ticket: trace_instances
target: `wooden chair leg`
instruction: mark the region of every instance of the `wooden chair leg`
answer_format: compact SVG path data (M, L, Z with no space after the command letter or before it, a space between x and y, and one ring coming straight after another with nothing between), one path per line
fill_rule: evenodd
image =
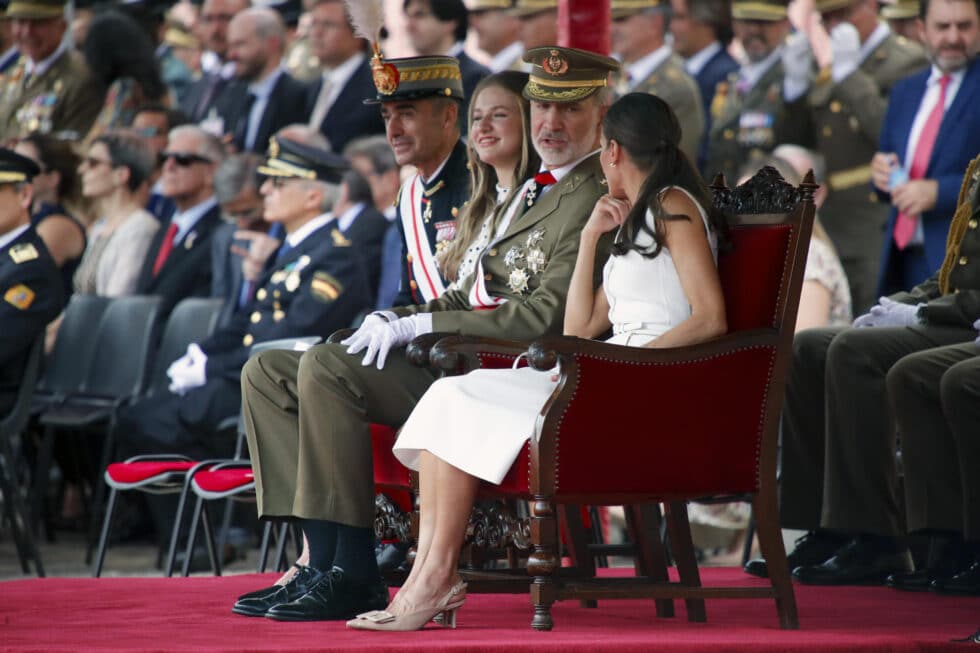
M531 627L536 630L551 630L554 624L550 610L557 597L557 590L554 576L560 564L558 549L559 540L556 520L555 505L549 498L539 496L534 498L531 509L531 529L532 551L529 557L527 569L533 580L530 590L531 603L535 607Z
M596 576L595 559L589 550L589 538L582 519L581 506L577 505L568 505L562 504L560 508L561 512L561 518L559 522L564 541L568 547L570 556L575 568L583 577L592 578ZM580 600L580 606L586 608L596 608L598 604L594 599Z
M627 526L635 544L635 568L638 576L644 576L665 583L669 583L669 577L666 551L660 536L661 513L658 503L624 505ZM657 599L655 602L657 617L675 617L674 603L672 599Z
M796 603L779 522L777 503L774 491L764 492L759 491L753 501L753 514L755 518L761 553L767 564L771 584L776 594L776 605L781 628L786 629L798 629L799 625Z
M701 583L688 520L686 502L665 503L666 518L671 546L681 583L690 587L700 587ZM685 604L688 615L688 620L692 622L703 622L707 621L704 599L696 598L685 599Z

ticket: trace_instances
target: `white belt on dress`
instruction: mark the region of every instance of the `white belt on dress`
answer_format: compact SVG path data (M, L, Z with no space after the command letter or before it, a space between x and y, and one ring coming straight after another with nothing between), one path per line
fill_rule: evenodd
M614 335L619 335L623 333L637 331L651 331L655 333L662 329L661 325L653 323L642 322L636 321L638 322L630 322L613 324L612 328Z

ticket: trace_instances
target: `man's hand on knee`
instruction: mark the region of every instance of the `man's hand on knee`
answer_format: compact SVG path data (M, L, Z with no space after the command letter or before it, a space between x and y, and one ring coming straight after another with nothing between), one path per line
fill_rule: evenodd
M377 312L368 316L358 331L340 343L348 346L347 353L356 354L366 348L367 350L361 364L367 366L376 361L377 370L383 369L389 351L394 347L404 346L417 336L431 332L432 314L422 313L398 319L393 312Z

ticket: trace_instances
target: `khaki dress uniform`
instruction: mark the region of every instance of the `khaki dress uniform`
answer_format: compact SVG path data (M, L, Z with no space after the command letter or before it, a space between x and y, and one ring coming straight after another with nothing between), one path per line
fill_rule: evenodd
M701 96L696 81L684 70L682 62L673 54L659 66L645 79L636 84L631 90L656 95L669 104L677 116L682 130L680 148L687 156L691 162L696 163L698 151L705 130Z
M248 362L242 374L243 404L247 437L255 471L259 515L329 520L357 527L371 527L374 519L374 485L369 425L374 422L399 427L437 376L433 370L411 366L400 349L389 353L383 370L361 364L361 355L349 355L341 344L324 344L304 352L265 352ZM503 235L485 251L482 260L485 290L506 302L490 310L474 310L468 300L470 287L451 291L425 305L395 309L400 316L431 311L434 331L528 340L560 333L568 285L577 255L580 233L604 187L598 155L590 155L512 220ZM617 66L613 60L586 52L555 47L531 50L524 57L537 63L524 94L532 98L552 98L548 81L567 75L563 82L577 81L552 90L563 101L575 101L591 95ZM608 250L597 256L596 270L601 270ZM522 249L525 256L507 255L513 249ZM527 261L530 254L536 262L533 268Z
M918 313L921 323L905 327L814 329L797 334L784 411L780 516L784 527L811 530L819 526L844 532L899 536L906 532L905 514L900 507L895 428L890 416L887 389L904 389L903 395L938 393L938 382L931 391L901 370L922 369L923 357L943 361L953 345L972 345L977 335L971 324L980 317L980 214L977 202L978 164L976 159L964 180L960 201L949 235L946 259L938 272L911 290L893 295L892 300L907 304L925 304ZM914 462L910 482L909 526L920 528L933 519L951 524L949 506L938 512L928 492L952 479L946 478L925 480ZM904 461L911 460L904 453L906 438L912 438L914 453L936 446L936 456L947 456L949 445L935 436L943 421L905 419L904 424L927 429L901 428ZM920 397L898 412L909 416L926 398ZM894 384L895 375L909 377L909 383ZM928 495L911 500L911 493L920 494L925 486ZM968 425L975 433L976 421ZM921 460L928 467L931 457Z
M855 313L864 312L874 303L884 225L890 208L879 202L870 185L871 175L870 162L877 150L889 90L895 82L923 68L927 63L922 47L904 38L889 34L865 59L857 70L839 83L833 83L827 70L822 72L807 95L788 106L794 128L802 131L789 136L789 140L819 151L826 158L828 197L821 209L821 220L839 254L850 284Z

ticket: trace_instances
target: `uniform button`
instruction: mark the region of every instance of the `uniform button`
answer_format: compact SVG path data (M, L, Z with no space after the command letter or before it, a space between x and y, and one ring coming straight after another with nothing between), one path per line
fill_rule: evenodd
M243 341L242 341L244 346L249 346L253 343L254 339L252 334L247 334L243 337Z
M252 323L256 323L260 322L262 317L260 312L259 311L255 311L251 314L250 319Z
M256 299L260 301L264 301L266 298L268 293L267 293L266 289L262 288L257 291L256 295Z
M823 136L828 137L832 135L832 130L830 126L824 126L822 130L822 132Z
M976 229L978 226L978 221L975 219L970 219L968 223L968 227L971 229Z
M842 110L842 106L840 102L835 100L830 103L830 111L833 113L838 113Z
M878 197L876 193L872 192L870 193L869 194L869 201L873 203L877 203L879 198Z
M732 129L725 129L723 133L723 136L725 140L732 140L734 137L734 133Z
M491 281L492 279L492 274L488 273L484 276L485 281Z
M958 262L960 266L968 264L967 263L969 259L965 256L961 256Z
M275 298L279 298L281 296L281 292L280 290L276 290L272 293Z
M415 280L411 280L409 284L410 288L413 290L417 289L418 287L418 285L416 281Z
M413 256L410 254L408 254L407 253L406 258L407 263L412 264L413 262Z
M497 255L497 251L496 248L491 248L488 253L490 257L491 256L495 256Z

